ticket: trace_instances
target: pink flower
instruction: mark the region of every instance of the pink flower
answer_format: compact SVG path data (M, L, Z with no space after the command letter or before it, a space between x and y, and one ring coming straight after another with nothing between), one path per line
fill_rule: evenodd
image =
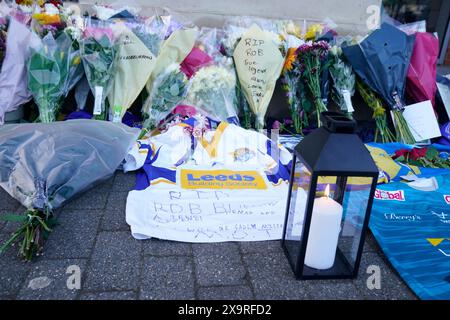
M195 115L197 113L195 107L187 105L178 105L173 111L172 113L174 114L178 114L184 117L191 117Z
M428 149L426 148L414 148L410 153L412 161L413 160L418 160L425 157L427 153Z
M406 155L411 151L407 149L401 149L396 151L395 150L395 155L393 157L394 160L400 157L406 157Z
M279 130L281 126L281 123L280 122L276 120L273 124L272 127L272 129Z

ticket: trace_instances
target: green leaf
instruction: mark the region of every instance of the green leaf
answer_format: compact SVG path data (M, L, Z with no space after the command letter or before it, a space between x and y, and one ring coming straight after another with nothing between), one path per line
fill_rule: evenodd
M439 156L439 152L435 148L431 147L427 149L426 157L428 160L432 160L438 157Z
M173 96L178 96L180 90L179 89L179 85L177 83L173 84L170 88L170 94Z
M27 220L27 216L21 215L15 215L12 214L8 215L0 216L0 220L12 222L25 222Z

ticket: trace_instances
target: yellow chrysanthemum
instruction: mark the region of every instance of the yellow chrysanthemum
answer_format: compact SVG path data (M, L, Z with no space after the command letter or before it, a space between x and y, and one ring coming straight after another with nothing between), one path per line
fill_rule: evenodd
M38 0L38 2L37 2L40 7L44 7L45 1L46 0Z
M322 33L324 29L324 26L320 24L313 24L308 28L306 33L304 37L306 41L307 40L313 40L315 39L317 35Z
M57 24L61 22L60 16L58 15L49 15L45 13L34 13L32 17L41 25Z
M296 56L296 48L289 48L285 61L284 67L283 70L285 72L291 71L293 67L293 63L295 62Z

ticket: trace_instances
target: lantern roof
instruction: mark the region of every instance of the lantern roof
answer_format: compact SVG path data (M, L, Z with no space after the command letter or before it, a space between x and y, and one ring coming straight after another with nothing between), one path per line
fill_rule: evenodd
M325 112L321 114L323 126L305 137L295 148L295 154L303 160L309 169L320 174L329 175L353 175L358 174L372 176L377 176L379 171L368 150L358 136L354 133L356 126L356 122L344 116L343 114L334 112Z

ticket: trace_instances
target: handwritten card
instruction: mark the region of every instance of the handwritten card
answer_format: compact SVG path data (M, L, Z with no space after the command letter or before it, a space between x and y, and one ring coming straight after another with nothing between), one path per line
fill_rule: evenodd
M257 117L258 124L263 125L266 112L274 91L276 82L281 73L284 62L284 59L278 47L274 42L271 34L260 29L257 25L253 25L243 36L235 49L234 56L238 77L250 107Z
M426 101L407 106L404 111L403 115L414 137L417 142L438 137L442 136L441 135L440 130L430 99Z

